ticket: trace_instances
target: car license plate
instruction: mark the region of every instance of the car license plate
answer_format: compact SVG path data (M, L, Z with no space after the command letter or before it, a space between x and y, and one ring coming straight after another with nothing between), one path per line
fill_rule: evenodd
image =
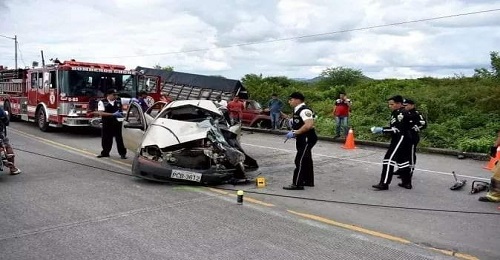
M172 170L171 177L171 178L176 179L187 180L189 181L200 182L202 174L200 173L196 173L187 171L177 170Z

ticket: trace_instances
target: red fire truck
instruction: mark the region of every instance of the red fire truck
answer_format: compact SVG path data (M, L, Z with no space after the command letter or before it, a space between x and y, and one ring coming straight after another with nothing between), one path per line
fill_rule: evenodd
M9 115L13 119L35 122L42 131L47 131L50 127L75 126L98 126L98 119L94 118L91 112L96 110L98 99L103 98L106 91L111 88L117 89L121 97L135 97L137 93L137 84L134 70L126 70L125 66L106 64L83 62L73 60L61 62L56 59L56 63L38 68L11 70L0 70L0 104Z

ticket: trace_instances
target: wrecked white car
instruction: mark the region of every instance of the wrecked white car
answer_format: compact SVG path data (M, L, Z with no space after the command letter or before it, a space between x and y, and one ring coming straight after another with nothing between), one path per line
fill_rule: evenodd
M157 102L144 113L138 103L131 103L123 121L122 131L125 147L136 153L133 163L132 171L135 176L151 180L173 182L186 182L204 184L216 184L228 182L237 182L246 178L245 172L258 169L257 162L243 151L239 142L239 126L230 127L223 114L211 100L181 100L169 103Z

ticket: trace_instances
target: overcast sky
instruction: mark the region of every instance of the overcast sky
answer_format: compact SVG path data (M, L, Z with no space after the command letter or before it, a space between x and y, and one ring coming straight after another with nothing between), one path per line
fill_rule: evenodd
M473 75L473 68L490 66L489 51L500 51L500 11L394 26L278 41L273 40L340 31L500 8L500 0L280 0L84 0L0 0L0 35L11 37L17 35L20 47L18 63L20 67L28 66L35 60L41 62L40 50L43 50L46 62L51 58L68 59L126 65L129 69L139 66L151 67L155 65L172 66L178 71L211 75L218 75L238 79L249 73L261 73L265 76L286 76L292 78L312 78L328 67L340 66L361 69L365 75L375 78L415 78L424 76L449 77L456 74ZM0 36L0 63L14 68L14 41ZM261 43L227 48L234 45L255 42Z

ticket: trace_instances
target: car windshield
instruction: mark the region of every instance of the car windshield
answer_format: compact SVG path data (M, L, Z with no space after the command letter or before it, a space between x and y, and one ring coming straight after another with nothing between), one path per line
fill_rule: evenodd
M258 110L262 109L261 105L256 101L252 100L246 102L247 109L252 110Z
M66 94L66 96L80 96L99 97L103 97L107 90L113 88L117 90L123 97L132 97L136 95L134 85L134 75L128 74L87 71L81 71L69 70L60 72L61 92Z

